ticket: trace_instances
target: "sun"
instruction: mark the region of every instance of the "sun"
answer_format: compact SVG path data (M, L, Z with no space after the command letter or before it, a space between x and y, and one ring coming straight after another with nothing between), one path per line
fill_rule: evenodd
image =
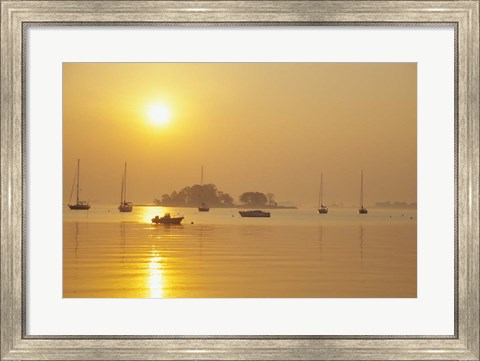
M166 105L162 104L154 104L149 107L147 111L150 122L156 125L165 125L169 123L170 122L171 114L170 110Z

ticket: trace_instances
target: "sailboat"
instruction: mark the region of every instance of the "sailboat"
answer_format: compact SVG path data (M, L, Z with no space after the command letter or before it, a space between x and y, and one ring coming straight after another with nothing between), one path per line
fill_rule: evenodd
M198 211L201 212L208 212L210 209L202 199L201 202L201 203L199 207L198 206ZM203 197L203 174L204 176L203 170L203 166L202 164L201 175L201 182L200 184L202 188L201 192Z
M69 203L68 205L71 210L86 210L90 209L90 206L88 202L79 200L80 190L80 159L78 159L77 164L77 168L76 175L74 178L74 182L72 186ZM71 204L71 200L75 183L76 180L76 202L75 204Z
M328 213L328 209L323 203L323 173L321 173L320 191L319 196L318 213L321 214L326 214Z
M359 214L367 214L368 212L368 210L364 207L363 200L363 169L361 172L361 183L360 200L360 208L358 211Z
M132 212L132 208L133 208L132 202L127 202L126 199L126 189L127 181L126 174L127 164L125 161L124 173L122 177L121 195L121 199L120 204L118 208L120 212Z

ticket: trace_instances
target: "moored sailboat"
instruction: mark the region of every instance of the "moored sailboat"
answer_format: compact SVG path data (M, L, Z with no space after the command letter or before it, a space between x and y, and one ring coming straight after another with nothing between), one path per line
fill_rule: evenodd
M327 214L328 212L328 207L326 207L323 203L323 171L321 174L320 190L319 194L318 213L321 214Z
M201 203L199 207L198 206L198 211L201 212L209 212L210 209L206 203L202 200L201 199ZM201 182L200 184L202 188L201 189L202 194L201 196L203 199L203 177L204 173L203 172L203 166L202 164L201 173Z
M363 192L364 188L363 183L363 169L361 172L361 182L360 199L360 208L358 211L359 214L367 214L368 212L368 210L364 207L363 200Z
M210 208L203 202L200 203L202 204L198 207L198 211L201 212L209 212Z
M74 178L74 182L72 186L72 189L68 206L71 210L86 210L90 209L90 204L86 201L81 201L80 198L80 159L78 159L77 162L77 168L76 175ZM71 204L71 200L75 183L76 180L76 202L75 204Z
M126 200L126 196L127 176L126 170L127 168L127 164L125 161L124 172L124 173L122 177L121 196L120 204L118 208L120 212L132 212L133 206L132 202L127 202Z

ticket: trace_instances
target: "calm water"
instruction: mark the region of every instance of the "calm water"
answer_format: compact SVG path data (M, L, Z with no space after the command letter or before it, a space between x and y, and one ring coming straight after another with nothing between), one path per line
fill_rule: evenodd
M352 209L330 209L329 215L318 215L315 209L301 210L271 210L272 218L241 218L236 209L212 209L207 213L199 213L193 208L135 207L133 213L119 213L115 204L101 206L95 205L88 211L72 211L64 207L63 287L64 297L178 298L219 297L245 298L308 297L416 297L416 212L412 210L390 210L370 209L369 214L360 216ZM186 216L181 225L151 225L150 219L167 211Z

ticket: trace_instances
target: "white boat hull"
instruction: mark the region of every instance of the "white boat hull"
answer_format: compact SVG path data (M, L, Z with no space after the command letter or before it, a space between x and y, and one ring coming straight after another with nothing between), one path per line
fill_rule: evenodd
M120 212L132 212L133 206L130 204L123 204L125 205L120 205L118 208Z

